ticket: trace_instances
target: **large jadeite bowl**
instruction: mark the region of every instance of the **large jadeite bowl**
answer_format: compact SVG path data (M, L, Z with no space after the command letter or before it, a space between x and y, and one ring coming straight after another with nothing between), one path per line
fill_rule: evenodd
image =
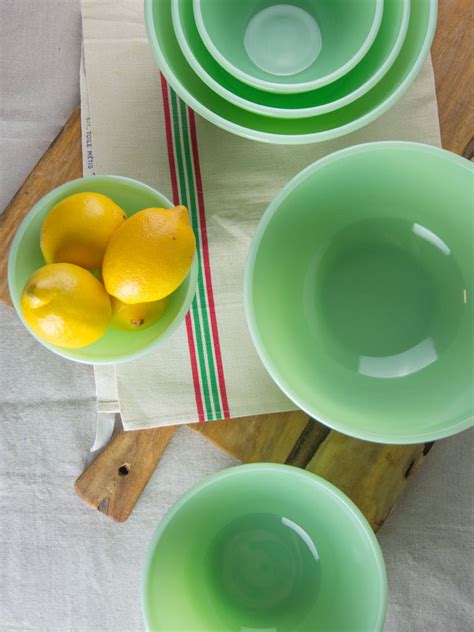
M184 632L232 632L236 631L321 632L348 630L382 632L386 606L386 575L381 551L373 532L360 511L341 491L323 479L308 472L291 466L271 464L251 464L224 470L204 481L181 498L159 525L148 551L142 583L142 606L146 627L149 631Z
M91 176L71 181L53 190L35 204L19 227L10 248L8 268L8 278L9 288L14 307L25 326L42 345L61 356L81 363L104 364L124 362L137 358L154 349L180 325L189 309L196 291L198 270L196 258L187 277L178 289L172 294L167 308L164 314L156 324L142 331L126 332L109 327L104 336L95 343L79 349L67 349L52 345L39 338L29 328L23 319L20 306L20 297L26 281L33 272L45 264L40 248L40 231L42 223L51 208L61 200L76 193L92 191L109 196L130 216L142 209L153 207L169 208L173 206L169 200L156 190L140 182L125 177L113 176Z
M174 32L171 14L171 0L145 0L145 20L151 48L157 62L167 80L181 98L196 112L227 131L260 141L283 144L298 144L328 140L354 131L374 120L390 108L402 95L417 76L427 55L435 31L437 10L437 0L419 0L412 4L408 30L402 49L389 71L370 91L349 105L330 113L299 119L276 119L247 111L228 102L208 87L193 70L182 53Z
M272 0L193 0L195 21L201 37L213 58L230 74L253 87L276 93L296 93L308 91L332 83L350 71L365 55L373 43L379 29L383 11L383 0L358 0L352 3L345 0L294 0L284 3Z
M352 147L322 158L295 177L272 202L262 218L249 251L245 281L245 301L249 328L256 348L267 370L283 391L308 414L340 432L366 440L387 443L419 443L447 437L473 424L474 332L474 254L473 232L474 168L469 161L441 149L413 143L383 142Z
M205 47L201 39L194 20L192 0L172 0L172 16L174 28L181 50L194 71L213 91L235 105L255 113L278 118L292 118L307 117L332 111L351 103L362 96L380 81L393 64L401 49L408 29L410 10L410 0L385 0L382 21L376 38L371 48L353 70L328 86L300 94L271 94L252 87L236 79L218 64Z

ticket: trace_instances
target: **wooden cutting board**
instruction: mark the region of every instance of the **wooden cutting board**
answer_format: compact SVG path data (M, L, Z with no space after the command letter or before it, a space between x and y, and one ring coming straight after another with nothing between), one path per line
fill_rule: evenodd
M422 444L405 446L373 444L342 435L296 411L285 413L190 425L191 428L243 462L267 461L291 464L321 475L347 493L363 512L375 530L381 526L433 444ZM432 50L438 97L443 146L471 160L473 152L474 114L470 106L474 76L469 26L472 22L473 6L471 0L441 0L437 34ZM90 505L118 521L126 520L154 470L176 429L172 426L142 431L121 432L78 479L75 486L77 493ZM12 238L20 222L35 202L53 188L69 180L82 176L80 112L78 107L52 144L28 177L0 218L1 239L0 258L0 301L11 305L7 285L7 255Z

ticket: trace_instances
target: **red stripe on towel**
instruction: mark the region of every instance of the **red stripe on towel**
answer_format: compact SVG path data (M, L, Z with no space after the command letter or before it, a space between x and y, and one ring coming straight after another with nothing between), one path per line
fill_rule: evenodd
M217 323L212 284L209 252L208 243L204 200L200 164L194 112L189 108L187 108L188 112L190 127L191 144L193 157L195 176L195 182L197 191L202 244L202 250L210 319L214 345L215 355L223 413L224 418L230 418L230 413L227 396Z
M173 197L173 203L176 205L180 203L179 196L173 142L173 137L170 106L168 91L168 85L164 76L160 73L165 120L167 145L170 175ZM203 405L196 354L194 337L190 313L188 312L185 319L191 367L198 418L201 422L205 420Z

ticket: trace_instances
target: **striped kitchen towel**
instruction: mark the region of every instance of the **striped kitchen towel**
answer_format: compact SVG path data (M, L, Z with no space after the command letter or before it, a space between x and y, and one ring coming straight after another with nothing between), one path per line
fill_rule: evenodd
M297 147L266 145L234 136L201 119L181 101L159 72L151 55L144 30L142 0L82 0L84 51L81 85L84 164L84 173L110 173L134 177L155 187L175 202L189 207L198 246L199 276L198 291L186 320L177 332L154 352L130 363L95 368L99 410L109 414L120 411L126 429L236 417L291 410L294 406L270 379L254 350L246 325L243 301L243 279L246 254L257 223L269 202L289 179L313 161L337 149L362 142L390 139L414 140L439 145L440 139L432 69L429 61L416 82L395 108L366 128L335 141Z

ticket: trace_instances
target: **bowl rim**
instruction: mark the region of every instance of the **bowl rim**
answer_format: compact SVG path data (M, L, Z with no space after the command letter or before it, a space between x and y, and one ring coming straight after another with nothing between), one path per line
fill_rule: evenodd
M146 593L154 553L165 530L174 517L190 499L208 487L217 484L224 479L248 473L252 474L260 471L285 473L298 479L304 479L312 483L317 491L324 493L342 505L348 512L353 520L353 524L360 530L369 542L375 563L380 585L380 595L376 623L375 632L382 632L387 610L387 574L382 551L377 538L367 519L351 499L339 488L324 478L306 470L291 465L265 462L233 466L219 471L199 482L179 497L163 517L156 528L147 549L141 575L141 610L146 629L150 630Z
M341 66L330 73L312 81L292 83L283 83L269 81L255 77L237 67L224 56L215 44L206 27L201 5L201 0L192 0L195 22L203 42L210 53L219 64L231 75L252 87L277 94L289 94L302 93L328 85L345 75L357 65L367 53L372 45L379 30L384 8L384 0L372 0L375 8L371 25L364 41L354 55Z
M112 359L92 359L71 357L68 349L53 345L43 340L33 332L23 318L20 306L20 292L16 291L15 274L15 266L21 240L25 234L36 215L59 194L66 196L70 190L83 183L93 183L99 180L114 183L114 182L137 187L143 191L159 196L170 208L174 206L167 197L156 189L138 180L124 176L100 174L73 179L54 188L36 202L24 217L16 231L8 252L8 287L13 306L19 318L29 333L45 348L70 361L90 365L111 365L127 362L142 357L157 347L176 330L183 320L190 307L196 291L198 276L198 261L196 252L189 274L189 287L182 305L175 318L164 332L144 348L133 352L120 354Z
M375 120L392 107L408 89L420 71L427 57L435 32L438 9L438 0L427 0L429 7L429 16L424 39L415 61L412 66L396 89L390 92L379 104L364 115L336 128L332 128L325 131L299 134L286 134L262 131L236 123L201 104L175 76L163 54L154 28L153 9L156 0L145 0L144 8L145 12L145 25L150 46L156 62L169 84L188 106L205 119L228 132L254 140L276 144L289 145L305 144L333 139L340 137L355 131Z
M291 179L273 199L262 216L253 237L248 251L244 276L244 306L249 332L258 355L269 374L286 396L299 408L331 429L362 440L387 444L411 444L429 442L457 434L473 425L474 417L470 416L456 423L434 431L419 432L411 434L362 431L355 429L342 420L329 418L322 414L315 408L306 404L286 381L282 379L273 364L271 357L263 344L259 333L256 316L253 307L253 272L260 243L271 220L285 198L295 190L311 175L328 165L347 156L373 151L397 149L440 155L470 172L474 174L474 165L462 157L439 147L410 141L378 141L351 146L334 152L312 163Z
M192 47L186 39L181 17L181 0L172 0L172 17L175 34L182 51L192 69L209 87L222 97L238 107L263 115L282 119L289 118L302 118L330 112L350 104L365 94L381 80L390 69L398 55L404 43L409 23L411 4L411 0L402 0L402 14L398 30L393 47L383 63L364 83L350 93L333 101L314 106L292 108L273 106L257 103L241 96L216 80L199 62L195 55Z

